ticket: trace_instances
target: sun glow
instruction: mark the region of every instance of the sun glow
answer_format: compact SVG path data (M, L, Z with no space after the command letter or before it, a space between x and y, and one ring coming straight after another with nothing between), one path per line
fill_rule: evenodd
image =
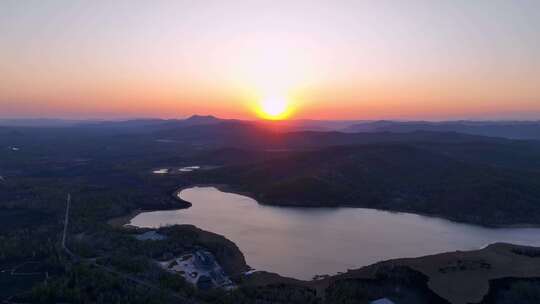
M260 117L271 120L279 120L287 118L292 113L292 109L286 97L276 96L266 97L261 99L258 105L257 111Z

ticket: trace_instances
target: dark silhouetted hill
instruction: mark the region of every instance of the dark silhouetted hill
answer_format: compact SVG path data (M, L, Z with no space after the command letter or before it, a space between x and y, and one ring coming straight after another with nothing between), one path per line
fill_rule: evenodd
M286 157L255 164L218 169L208 173L201 173L207 181L229 183L233 188L251 193L264 204L295 206L352 206L430 214L461 221L489 225L500 225L522 223L540 224L540 174L537 155L535 169L520 168L509 160L497 166L494 162L462 159L457 155L445 155L440 148L434 148L424 144L374 144L355 146L334 147L315 151L300 152Z
M368 122L356 124L345 128L344 131L349 132L403 132L424 131L447 132L457 132L461 133L488 136L503 137L513 139L540 139L540 121L491 121L487 122L475 121L449 121L437 122L415 121L408 122L388 121L378 121L374 122Z

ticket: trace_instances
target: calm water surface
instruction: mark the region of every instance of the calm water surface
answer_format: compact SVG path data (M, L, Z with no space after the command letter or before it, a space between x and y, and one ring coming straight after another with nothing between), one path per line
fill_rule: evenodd
M179 195L183 200L191 202L193 206L187 209L141 213L132 220L130 224L141 227L156 227L175 224L191 224L208 231L223 235L235 243L244 254L249 265L257 270L265 270L300 279L309 279L318 274L333 274L391 258L414 257L449 251L478 249L492 242L509 242L517 244L540 246L540 228L495 229L457 223L442 219L406 213L397 213L360 208L298 208L263 206L247 196L223 192L213 187L195 187L181 191Z

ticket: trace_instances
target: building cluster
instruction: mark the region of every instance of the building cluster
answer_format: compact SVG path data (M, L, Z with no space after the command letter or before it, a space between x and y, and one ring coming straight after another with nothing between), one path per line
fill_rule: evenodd
M162 264L168 270L181 275L189 282L195 285L200 289L222 288L229 289L234 288L234 284L227 275L211 253L205 250L198 250L193 253L185 255Z

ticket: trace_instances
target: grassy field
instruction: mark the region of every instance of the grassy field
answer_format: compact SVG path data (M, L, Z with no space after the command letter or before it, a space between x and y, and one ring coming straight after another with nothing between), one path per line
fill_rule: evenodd
M475 251L459 251L440 254L416 258L391 260L379 263L322 280L306 283L323 293L325 289L338 280L361 278L369 279L374 277L378 269L382 267L393 267L406 266L427 276L429 288L439 296L454 304L480 303L488 293L491 280L511 277L516 278L533 278L540 277L540 256L533 254L540 249L499 243L491 245L483 249Z

